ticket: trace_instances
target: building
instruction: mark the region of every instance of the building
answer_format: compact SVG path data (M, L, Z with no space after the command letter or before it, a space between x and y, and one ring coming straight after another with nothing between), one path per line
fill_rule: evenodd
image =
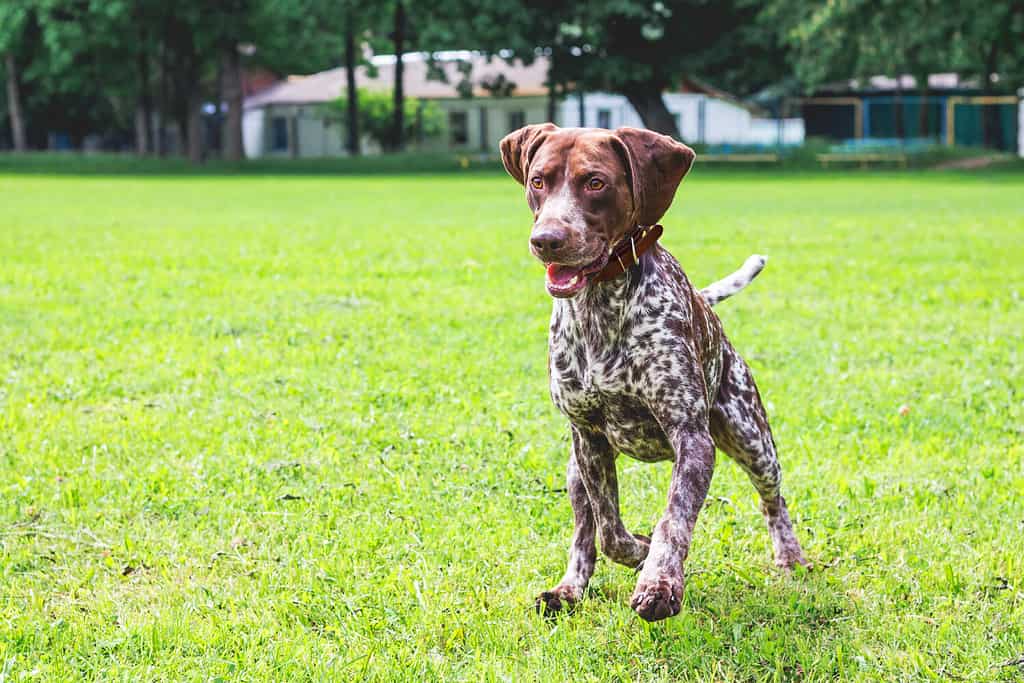
M803 122L800 118L782 119L761 118L756 110L726 94L689 81L684 81L681 91L664 93L663 98L668 109L676 119L676 123L683 140L693 144L774 146L778 144L789 145L802 144L804 137ZM579 96L573 95L560 104L558 121L560 125L611 128L623 126L644 127L641 118L625 97L616 94L596 92L583 94L583 118L581 122Z
M1019 102L1018 107L1018 156L1024 159L1024 87L1017 91Z
M907 141L941 143L949 145L984 146L1010 151L1024 143L1023 127L1018 123L1020 97L1013 95L984 95L976 79L962 77L952 72L929 75L925 95L913 76L905 75L898 77L876 76L863 80L851 80L822 86L810 97L798 100L808 136L839 140L861 139L870 144Z
M413 147L422 151L450 151L495 153L501 137L521 126L548 121L547 59L541 56L528 65L466 52L436 54L434 64L445 79L429 78L431 66L423 54L407 54L403 60L405 95L437 103L444 115L444 132L440 137L419 141ZM247 157L316 157L344 155L345 132L340 120L326 111L325 104L344 95L346 83L345 69L338 68L306 76L292 76L246 99L242 130ZM721 92L687 81L678 92L665 93L666 106L677 118L683 139L692 143L758 145L798 144L803 141L803 123L798 119L779 120L758 118L756 111ZM624 96L606 93L586 93L583 97L583 125L601 127L642 126L641 120ZM364 89L391 91L394 83L395 61L393 55L373 58L374 73L364 66L357 69L357 86ZM555 122L569 127L581 125L579 96L573 95L557 103ZM471 98L459 86L468 65ZM363 139L363 150L369 153L381 151L373 140Z

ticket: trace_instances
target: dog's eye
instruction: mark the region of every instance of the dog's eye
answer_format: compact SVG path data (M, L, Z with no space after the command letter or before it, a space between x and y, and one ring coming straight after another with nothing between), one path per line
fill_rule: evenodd
M539 177L535 177L531 179L531 186L535 189L543 189L543 180Z
M600 190L605 186L604 182L598 178L595 177L590 179L587 184L588 189L595 191Z

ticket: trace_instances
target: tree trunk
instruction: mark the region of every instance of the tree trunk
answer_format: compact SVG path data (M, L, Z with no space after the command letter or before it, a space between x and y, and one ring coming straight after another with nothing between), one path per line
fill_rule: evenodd
M177 18L172 12L166 16L166 29L167 47L169 54L168 65L172 88L173 113L178 125L181 141L178 153L184 153L192 163L201 163L203 159L204 143L202 127L202 104L201 63L192 28Z
M136 55L137 83L138 90L135 117L136 151L140 156L148 154L153 148L152 115L152 99L150 93L149 64L146 54L143 50L139 50Z
M189 135L190 131L189 110L189 106L185 96L175 94L174 109L175 123L178 130L178 143L176 153L179 155L186 155L189 149Z
M159 54L159 73L158 100L155 115L153 146L155 154L163 159L167 153L165 142L165 128L167 120L167 113L169 106L169 100L168 87L169 83L167 58L166 37L161 42Z
M985 136L985 146L994 149L1002 150L1005 149L1005 143L1001 115L1000 105L996 104L990 104L986 105L982 105L983 109Z
M586 127L585 118L585 97L583 89L578 89L578 100L579 122L579 127Z
M930 138L929 97L929 93L928 70L923 68L916 62L911 65L913 72L918 100L917 138Z
M5 56L5 66L7 75L6 84L8 107L14 147L15 152L27 152L27 139L21 99L17 66L13 53L7 52Z
M905 139L903 93L902 70L898 70L896 77L896 86L893 109L894 115L894 128L895 136L902 141Z
M918 136L922 138L926 138L930 137L929 102L929 87L926 85L919 90L920 101L919 99L918 122Z
M223 136L223 158L229 161L236 162L244 159L242 123L244 101L242 83L241 58L236 46L233 42L225 47L224 53L223 76L223 100L227 106L227 114L225 120Z
M557 124L556 120L558 93L558 82L556 70L556 53L553 48L549 63L547 78L547 85L548 91L546 116L548 122Z
M190 162L198 164L203 162L202 110L202 100L197 83L192 85L187 95L187 138L188 157Z
M356 82L356 47L352 15L352 10L348 10L345 21L345 59L347 98L346 104L347 118L347 148L351 156L359 156L361 152L359 125L359 117L358 94Z
M145 110L141 103L137 103L135 110L134 124L135 130L135 142L136 154L140 156L144 156L149 153L150 144L146 126L146 119L147 115Z
M983 143L986 148L1002 149L1002 128L1000 121L998 105L982 105ZM982 95L990 96L995 94L992 84L991 75L996 73L997 67L998 46L997 41L993 39L990 49L986 51L984 59L984 70L982 74Z
M404 3L400 0L396 3L394 17L394 32L393 36L396 61L395 65L394 102L393 138L392 143L395 151L402 151L404 147L404 71L403 58L406 22Z
M639 115L645 127L652 130L681 140L676 119L667 108L662 97L660 88L650 85L642 84L623 93Z

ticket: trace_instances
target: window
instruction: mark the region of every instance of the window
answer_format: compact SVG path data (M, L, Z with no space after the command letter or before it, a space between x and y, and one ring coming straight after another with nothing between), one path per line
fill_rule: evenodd
M280 116L276 116L271 119L271 151L285 151L289 149L288 140L288 122L286 117Z
M466 112L462 111L450 111L448 121L451 140L451 146L467 145L468 141L468 117Z
M597 126L600 128L605 128L607 129L611 128L611 112L607 109L599 109L597 112Z
M521 111L510 111L508 114L508 132L511 132L525 126L525 112L520 110Z

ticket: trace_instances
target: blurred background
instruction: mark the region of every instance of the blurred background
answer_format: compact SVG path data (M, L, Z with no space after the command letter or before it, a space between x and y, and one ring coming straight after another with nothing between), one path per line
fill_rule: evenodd
M185 158L196 164L214 160L322 158L402 152L455 156L463 163L494 157L501 136L525 124L551 121L564 126L645 126L696 145L706 161L744 164L987 165L1023 156L1024 3L905 0L825 2L818 0L592 0L585 2L522 0L378 0L366 3L349 0L5 0L0 4L1 150L99 152Z

